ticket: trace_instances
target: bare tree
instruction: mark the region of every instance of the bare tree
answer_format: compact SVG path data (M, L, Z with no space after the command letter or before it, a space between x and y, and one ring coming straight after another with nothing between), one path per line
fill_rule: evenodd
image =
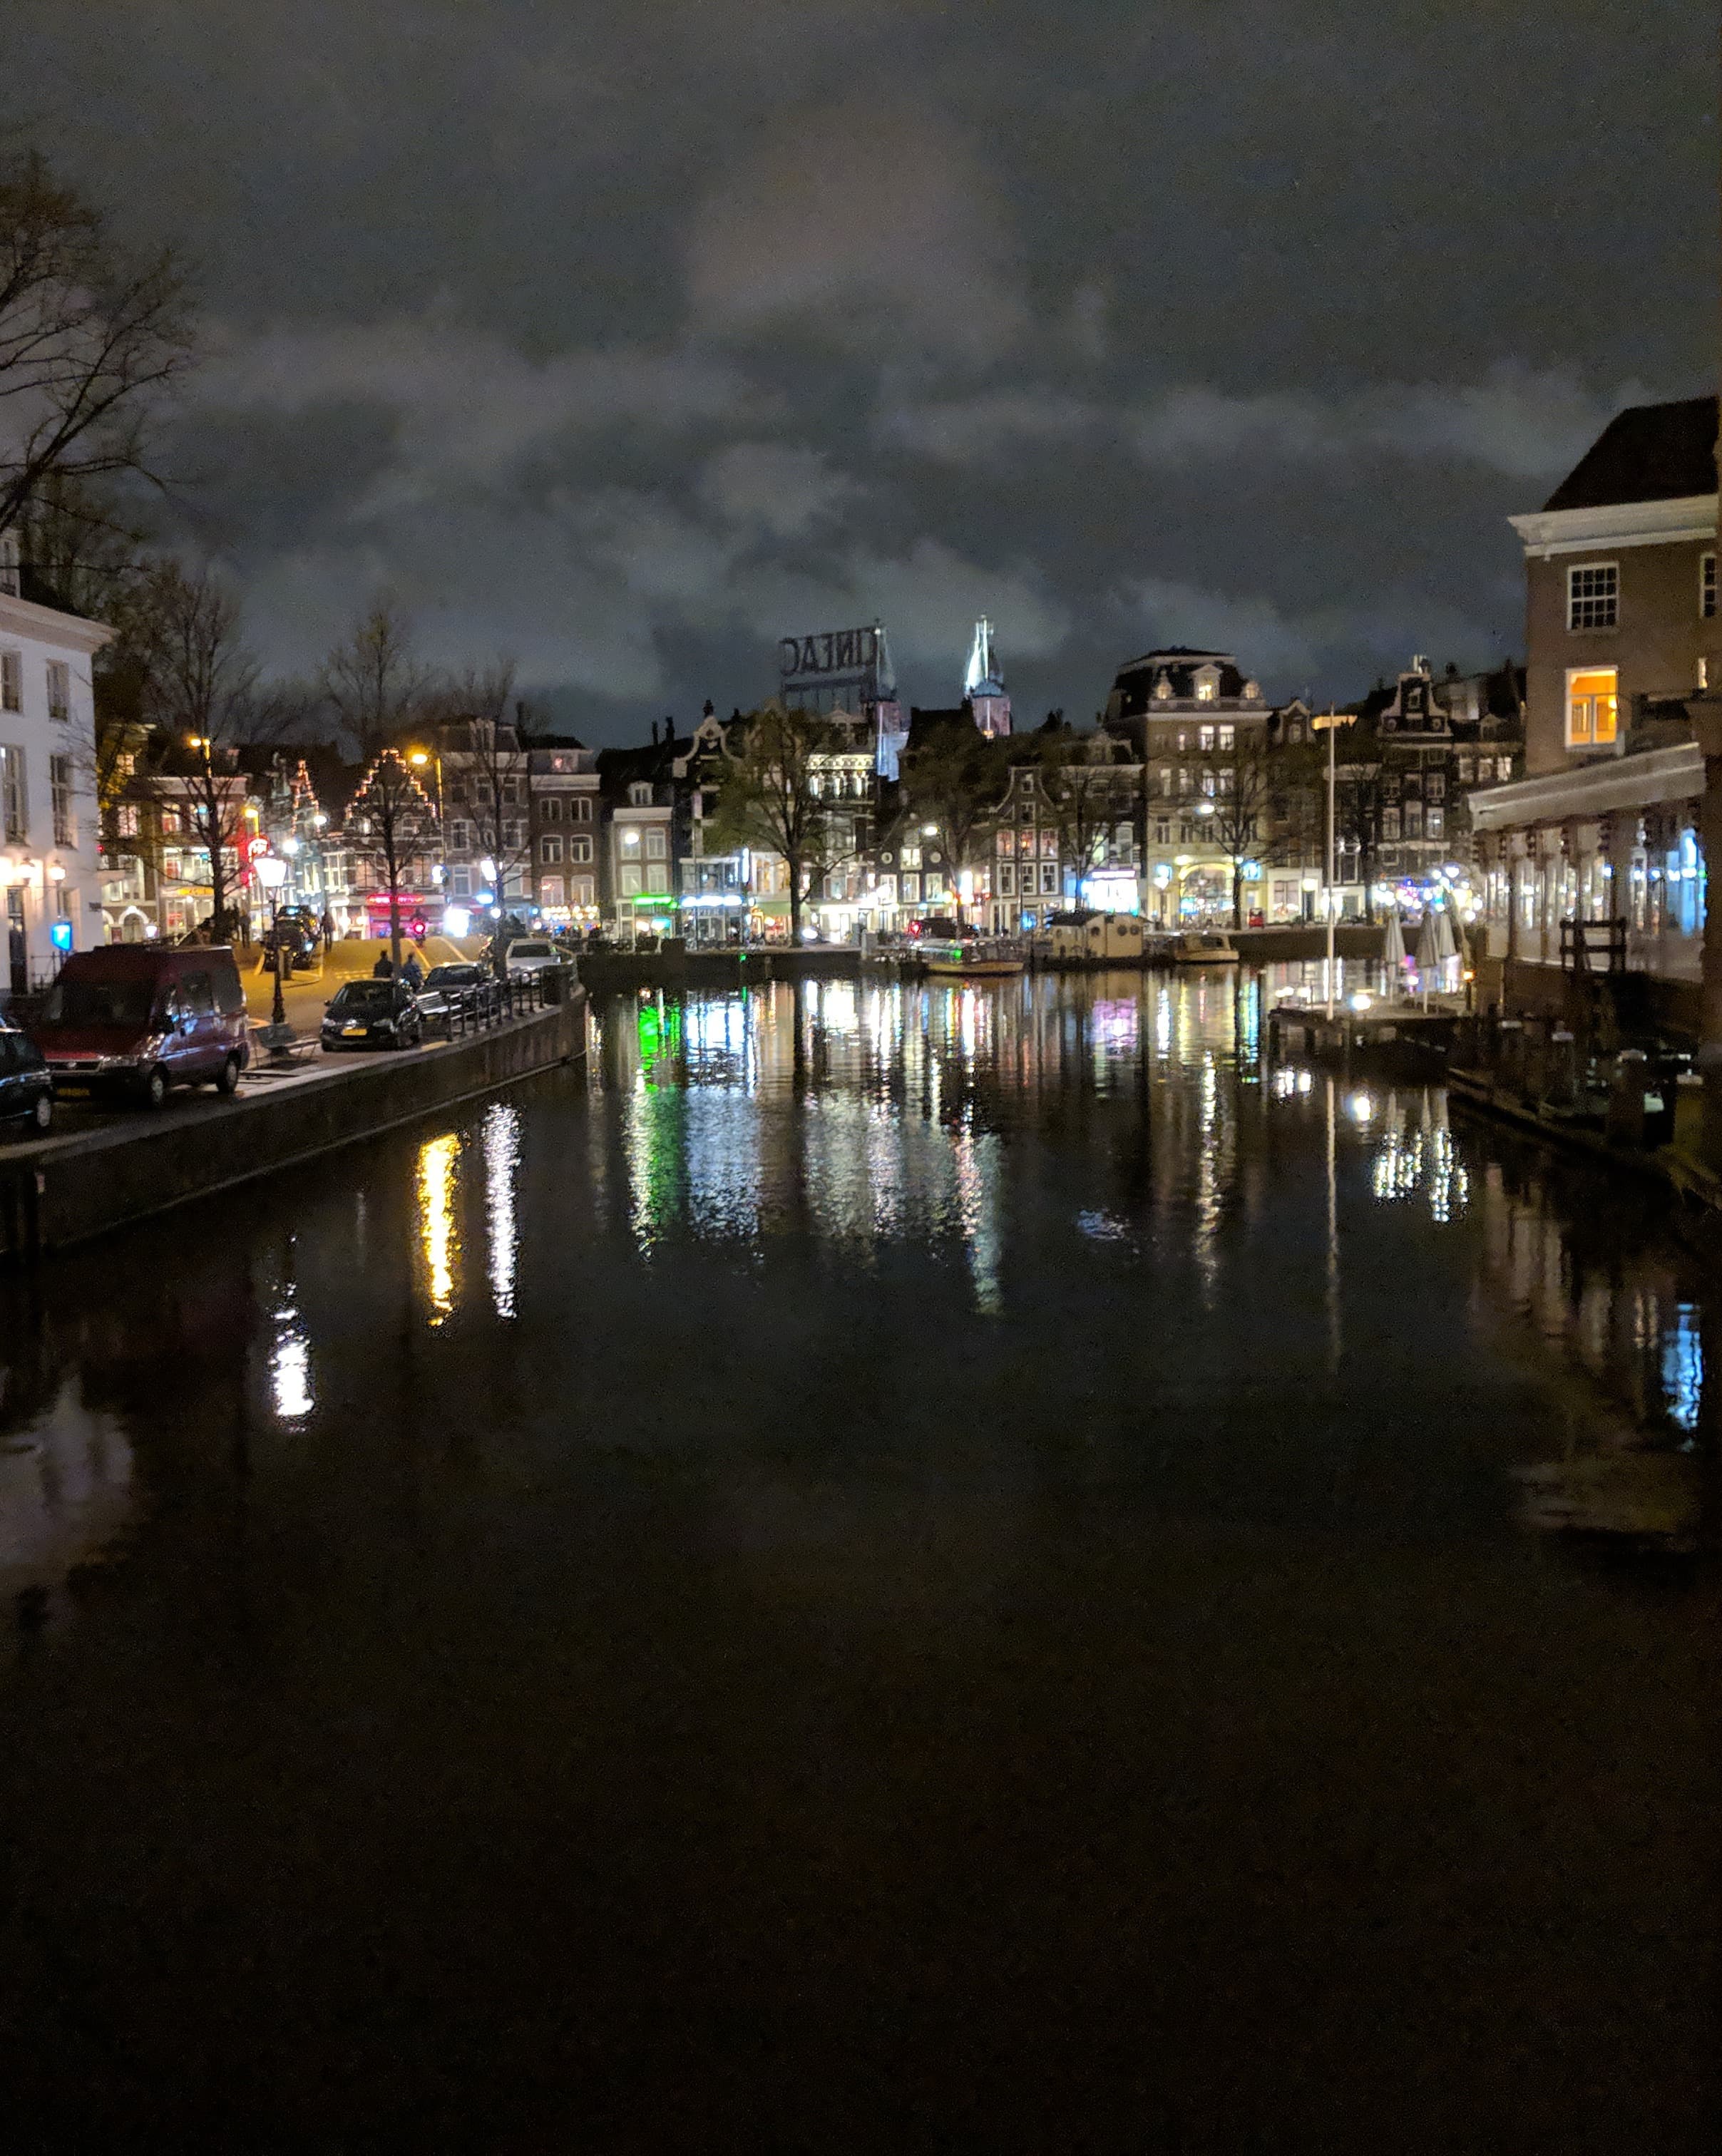
M353 742L368 773L348 814L359 814L381 856L388 886L391 962L398 971L400 963L400 892L403 868L424 842L428 799L398 752L402 742L433 709L432 675L414 658L406 621L387 598L377 600L326 657L319 676L319 687Z
M450 798L459 800L461 815L473 824L476 852L493 861L498 908L506 908L508 886L516 878L530 878L532 855L529 785L529 753L521 737L515 694L517 661L501 654L481 666L466 668L451 679L444 695L451 745L447 753L456 767L450 778ZM500 942L495 957L500 969L503 962Z
M942 839L951 873L953 906L960 921L963 914L959 872L974 865L983 831L987 829L1008 785L1005 743L984 737L966 716L939 728L907 757L904 765L905 798L915 822L935 826Z
M1231 875L1232 927L1242 927L1242 892L1245 862L1250 858L1264 859L1271 841L1276 773L1266 740L1251 732L1240 740L1235 752L1219 769L1211 818L1205 818L1207 839L1228 858Z
M726 767L720 783L716 814L707 829L707 843L719 850L744 846L782 858L788 877L792 941L799 947L804 902L816 876L828 872L852 843L852 826L841 818L825 784L825 761L847 747L846 737L829 721L799 708L784 708L773 701L747 721L745 740Z
M16 525L51 475L83 481L123 471L148 471L146 424L156 403L192 363L193 342L183 280L170 252L133 260L111 242L99 212L55 178L39 154L27 152L0 162L0 533Z
M1043 728L1036 737L1041 788L1057 829L1061 855L1075 864L1078 886L1104 861L1114 822L1128 814L1133 830L1135 806L1112 759L1110 742L1102 737L1077 736L1067 725ZM1092 751L1100 741L1105 742L1103 756L1097 759Z
M241 747L278 739L292 716L285 699L260 690L258 664L241 640L239 603L205 571L190 577L177 562L166 562L150 570L140 603L139 644L142 670L139 716L157 733L151 771L138 783L168 834L177 829L208 862L212 935L218 939L234 932L236 910L232 902L244 877L248 784L239 759Z

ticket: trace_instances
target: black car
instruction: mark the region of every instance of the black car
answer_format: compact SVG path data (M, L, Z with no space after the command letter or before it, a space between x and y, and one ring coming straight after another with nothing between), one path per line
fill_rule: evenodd
M46 1133L51 1127L54 1112L53 1081L40 1050L22 1033L0 1023L0 1120L27 1123L35 1133Z
M368 1050L395 1049L417 1045L423 1037L423 1023L412 988L403 980L372 978L346 982L326 1007L321 1029L321 1045L326 1051L345 1049Z
M433 968L417 992L416 1004L422 1019L436 1024L448 1021L454 1003L466 992L493 985L494 976L486 966L470 962L447 963Z

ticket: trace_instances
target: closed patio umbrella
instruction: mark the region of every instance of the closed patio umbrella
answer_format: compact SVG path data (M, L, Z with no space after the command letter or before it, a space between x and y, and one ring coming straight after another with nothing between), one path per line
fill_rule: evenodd
M1384 972L1384 991L1391 995L1403 990L1406 956L1400 913L1396 903L1388 912L1384 937L1382 959Z
M1424 911L1416 947L1416 963L1419 988L1426 1006L1429 992L1442 961L1440 933L1436 921L1436 910L1432 907Z

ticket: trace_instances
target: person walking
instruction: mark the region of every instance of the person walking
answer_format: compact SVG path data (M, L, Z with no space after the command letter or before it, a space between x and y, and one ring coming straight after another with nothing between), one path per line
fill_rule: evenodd
M388 980L392 978L393 974L393 966L389 952L386 950L380 953L373 967L373 977L378 979Z

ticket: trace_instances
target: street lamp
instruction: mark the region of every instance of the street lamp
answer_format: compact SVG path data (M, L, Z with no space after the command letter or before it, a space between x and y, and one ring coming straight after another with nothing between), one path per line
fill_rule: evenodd
M288 872L288 865L283 858L271 854L260 856L254 864L258 878L269 895L274 983L271 1022L264 1036L272 1052L280 1053L292 1036L287 1024L284 998L280 938L279 933L279 896Z
M1327 973L1326 1014L1330 1020L1334 1012L1335 930L1334 906L1336 754L1337 731L1355 723L1355 714L1329 713L1311 716L1312 729L1327 732L1329 739L1326 850Z

